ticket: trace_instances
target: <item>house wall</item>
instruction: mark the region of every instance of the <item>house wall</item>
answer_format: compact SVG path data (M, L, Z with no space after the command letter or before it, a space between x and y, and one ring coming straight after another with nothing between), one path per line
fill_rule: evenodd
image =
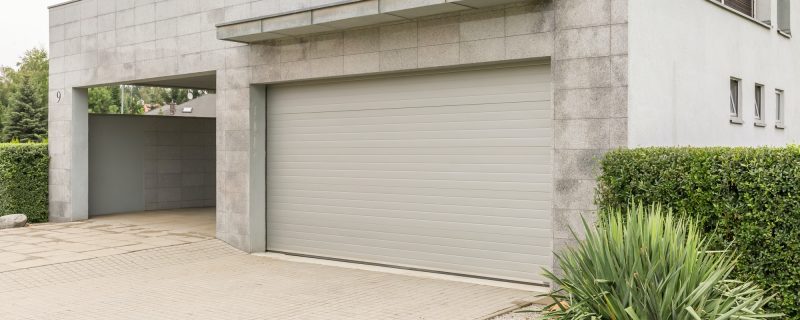
M756 146L767 145L778 146L798 142L800 135L800 41L779 35L774 28L769 29L726 10L706 0L678 1L630 1L630 55L629 146ZM742 78L742 104L743 124L731 124L729 120L729 77ZM766 85L765 127L756 127L754 123L755 83ZM775 88L786 90L786 129L775 129ZM800 30L800 4L794 3L791 12L795 31ZM771 14L774 22L777 15L776 1L772 1Z
M91 115L89 119L89 216L114 213L183 208L210 207L215 206L215 162L214 119L182 118L147 116Z
M592 212L596 158L607 150L628 145L627 122L627 0L523 0L518 3L332 33L265 42L251 45L216 40L215 24L323 4L334 1L302 1L120 0L112 1L82 0L51 8L51 78L50 121L53 164L51 168L51 215L56 222L81 219L83 147L78 131L85 110L84 87L214 71L217 79L216 173L217 177L217 237L243 250L252 252L265 250L264 191L264 87L259 84L449 67L530 59L551 60L554 80L554 217L555 241L557 248L569 241L568 227L578 225L580 214ZM422 6L435 1L418 1L414 6ZM55 99L59 91L65 98Z

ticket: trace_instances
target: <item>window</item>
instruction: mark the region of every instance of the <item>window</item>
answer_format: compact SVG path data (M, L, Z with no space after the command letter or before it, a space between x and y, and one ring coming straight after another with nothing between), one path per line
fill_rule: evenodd
M778 0L777 5L778 3L777 12L778 10L777 23L778 31L787 35L791 35L791 27L790 0Z
M741 79L731 78L730 81L730 122L733 123L741 124L742 120L740 111L741 87Z
M738 12L750 17L755 17L755 5L754 0L720 0L723 4Z
M785 110L785 96L783 90L776 90L776 128L784 128Z
M764 115L763 100L764 102L764 86L756 83L755 88L754 120L755 119L754 125L757 126L761 126L761 127L765 126Z

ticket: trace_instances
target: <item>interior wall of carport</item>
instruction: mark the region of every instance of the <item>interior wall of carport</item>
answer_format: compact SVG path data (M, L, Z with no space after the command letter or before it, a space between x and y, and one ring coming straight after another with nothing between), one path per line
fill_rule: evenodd
M215 120L211 118L198 118L114 115L89 115L89 216L116 213L186 208L215 207Z

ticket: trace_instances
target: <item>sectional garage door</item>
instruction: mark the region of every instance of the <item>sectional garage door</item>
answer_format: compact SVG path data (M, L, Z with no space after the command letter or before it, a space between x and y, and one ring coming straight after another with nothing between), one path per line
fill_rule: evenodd
M270 251L367 262L523 282L541 282L540 267L550 267L552 259L552 146L553 140L550 66L536 65L511 66L376 78L274 86L268 88L267 189L267 246Z

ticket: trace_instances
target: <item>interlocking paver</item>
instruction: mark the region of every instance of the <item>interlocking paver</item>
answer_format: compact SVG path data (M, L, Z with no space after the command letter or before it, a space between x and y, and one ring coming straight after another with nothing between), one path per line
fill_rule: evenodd
M5 305L0 310L0 319L220 319L337 320L384 319L421 320L482 319L489 315L536 298L530 292L465 283L304 263L245 254L205 234L185 229L170 230L164 223L143 225L99 219L81 223L36 226L11 233L0 232L0 242L14 242L13 246L24 247L16 236L24 238L33 236L50 239L41 243L70 242L69 246L58 244L58 248L29 255L5 251L8 246L0 246L0 258L5 253L7 260L21 259L10 263L0 259L0 300ZM122 241L134 242L128 246L109 247L109 240ZM98 236L71 238L63 235L93 234ZM90 247L103 247L97 250L82 250Z

